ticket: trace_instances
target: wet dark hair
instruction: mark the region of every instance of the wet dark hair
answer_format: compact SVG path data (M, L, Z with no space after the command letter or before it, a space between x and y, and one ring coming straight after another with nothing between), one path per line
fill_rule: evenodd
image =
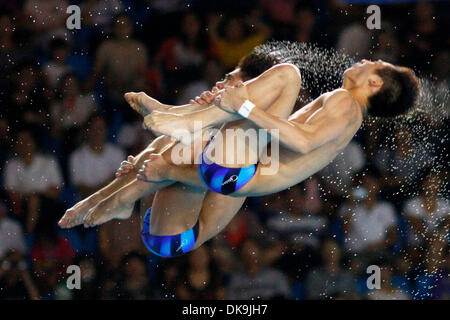
M376 117L395 117L406 113L413 107L417 100L419 94L420 88L419 80L411 69L404 67L389 67L391 66L375 71L383 79L383 84L380 90L369 98L368 103L368 115Z
M258 76L275 65L280 63L277 58L273 55L268 54L265 50L260 50L262 46L254 48L251 53L241 59L238 64L242 75L242 79L245 81L254 78Z

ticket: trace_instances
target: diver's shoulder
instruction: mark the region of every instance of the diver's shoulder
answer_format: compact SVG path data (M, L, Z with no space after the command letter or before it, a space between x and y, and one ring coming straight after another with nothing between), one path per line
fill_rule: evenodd
M348 90L341 88L339 88L325 94L324 97L324 103L329 106L339 106L340 111L349 112L353 111L355 106L357 106L355 99L353 97Z
M343 99L354 100L352 96L349 91L343 88L339 88L337 89L336 89L327 93L327 99L329 99L331 98L335 100L338 99Z

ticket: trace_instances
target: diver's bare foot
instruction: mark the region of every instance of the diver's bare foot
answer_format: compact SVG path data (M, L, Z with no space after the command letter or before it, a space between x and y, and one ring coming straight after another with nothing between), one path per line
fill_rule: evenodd
M114 219L120 219L124 220L129 218L132 214L134 204L128 204L124 206L117 206L107 199L100 201L97 205L90 209L84 218L83 222L85 227L93 227L107 222Z
M170 166L161 154L151 154L148 159L143 162L142 168L138 172L137 179L148 182L160 182L168 179L169 174L169 170Z
M91 208L100 200L100 196L93 195L83 200L74 205L72 208L68 209L58 223L61 228L72 228L79 225L83 224L83 220L86 215Z
M152 111L157 110L167 110L162 103L142 92L129 92L125 93L124 97L127 102L133 109L139 113L144 117L151 113Z
M167 135L172 137L180 141L184 144L191 144L192 134L194 128L191 121L190 121L184 116L186 115L169 113L165 112L155 111L150 114L144 117L144 127L159 135Z

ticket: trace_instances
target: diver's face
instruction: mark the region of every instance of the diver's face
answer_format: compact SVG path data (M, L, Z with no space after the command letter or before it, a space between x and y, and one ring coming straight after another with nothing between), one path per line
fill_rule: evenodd
M393 67L393 65L389 63L380 60L376 61L376 62L364 59L359 62L355 64L344 72L344 81L351 82L355 86L363 86L370 83L382 83L382 79L378 76L377 71L383 68L388 67Z
M239 82L238 81L242 80L242 74L239 68L238 68L227 74L223 80L216 82L215 88L220 89L218 90L224 89L225 86L233 86L237 84Z

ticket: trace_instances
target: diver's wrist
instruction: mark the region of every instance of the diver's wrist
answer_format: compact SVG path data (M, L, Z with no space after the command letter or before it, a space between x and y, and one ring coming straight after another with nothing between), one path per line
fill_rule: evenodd
M242 104L239 110L238 109L238 114L245 118L248 118L250 114L255 106L256 105L249 100L247 98Z

